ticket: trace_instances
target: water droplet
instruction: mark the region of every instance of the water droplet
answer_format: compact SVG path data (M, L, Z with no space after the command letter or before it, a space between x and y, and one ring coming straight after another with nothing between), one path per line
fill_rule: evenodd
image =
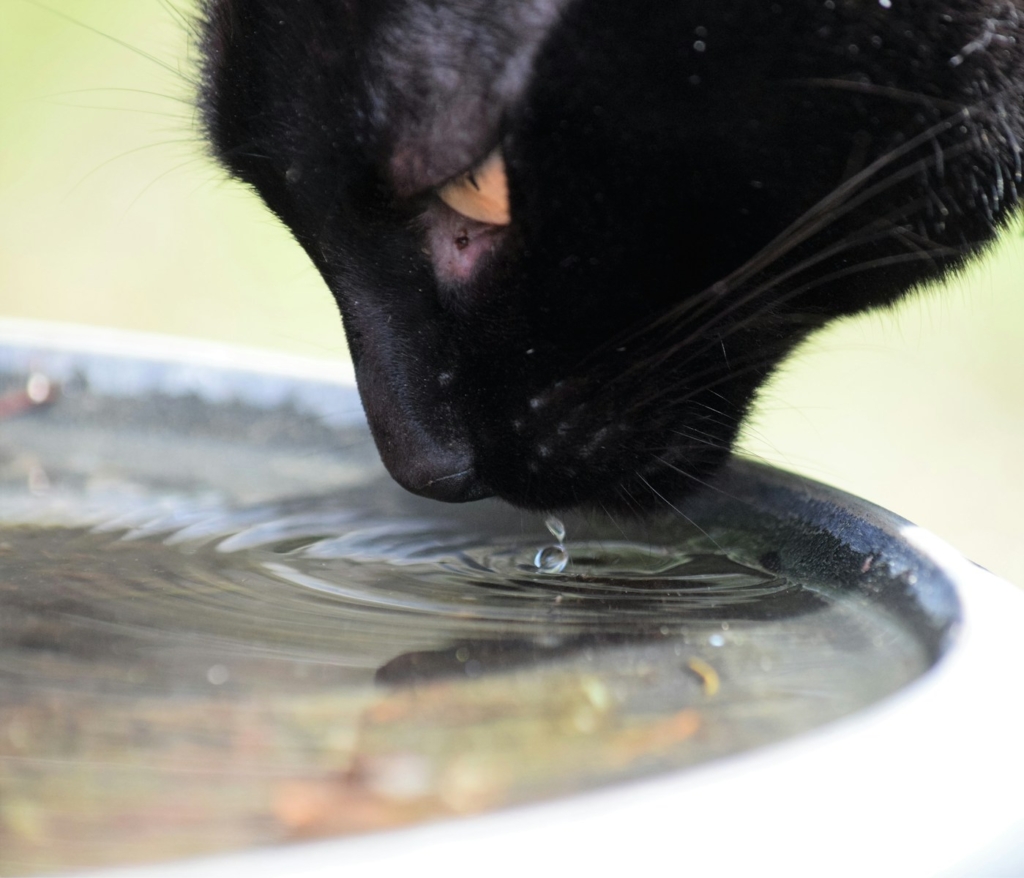
M725 643L725 639L723 635L715 633L709 636L708 641L711 646L716 647L722 647Z
M210 684L219 686L227 682L230 677L230 672L223 664L215 664L208 669L207 674L207 679Z
M587 677L581 680L581 687L592 708L604 714L613 706L613 696L611 691L600 678L592 677Z
M52 385L48 377L41 373L32 373L29 377L26 384L26 394L30 402L36 405L49 401L53 393Z
M481 661L474 659L469 659L464 666L464 672L467 677L474 678L481 676L483 672L483 667Z
M548 516L545 520L545 525L552 536L560 543L564 542L566 535L566 530L563 522L555 516Z
M568 564L569 557L567 552L562 545L542 547L536 554L534 564L538 571L545 573L556 574L563 572Z
M552 515L545 518L545 525L550 534L557 540L558 545L545 547L538 550L533 563L540 572L557 574L563 572L569 562L569 555L563 544L566 536L566 529L564 523L557 517Z

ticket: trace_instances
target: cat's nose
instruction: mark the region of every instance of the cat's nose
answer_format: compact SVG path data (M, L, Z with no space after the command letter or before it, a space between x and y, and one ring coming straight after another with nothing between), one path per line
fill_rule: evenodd
M382 449L382 459L391 476L403 487L413 493L430 499L447 502L467 502L492 496L492 492L482 482L474 465L472 450L466 445L459 443L437 444L421 434L416 437L420 442L406 442L400 449L393 447Z
M408 490L427 498L447 502L464 502L482 499L493 495L480 480L475 469L468 460L454 461L445 460L438 465L417 467L415 473L403 474L404 478L399 480Z
M452 354L446 349L444 333L439 325L414 302L396 297L387 300L387 309L370 294L351 303L346 297L346 324L354 341L352 350L358 388L373 438L386 470L404 489L423 497L446 502L465 502L493 496L479 475L473 439L464 419L454 405L457 398L452 387ZM404 311L398 307L404 301L408 308Z
M413 416L396 416L397 406L382 405L382 395L374 395L371 404L366 406L369 424L385 467L397 483L410 492L430 499L447 502L467 502L492 496L494 492L483 483L475 463L475 454L471 443L457 431L457 422L450 412L432 422ZM438 414L440 407L433 412Z

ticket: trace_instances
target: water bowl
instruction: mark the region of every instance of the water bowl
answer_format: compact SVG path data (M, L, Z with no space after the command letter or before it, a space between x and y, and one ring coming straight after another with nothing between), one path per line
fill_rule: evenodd
M449 507L407 495L383 473L344 367L164 339L10 321L0 323L0 873L166 876L397 874L436 869L522 875L526 869L604 874L676 864L696 871L752 874L778 862L792 875L975 875L1024 873L1024 710L1019 706L1024 594L966 561L937 538L868 503L779 470L737 459L705 490L662 516L635 522L588 513L547 519L488 502Z

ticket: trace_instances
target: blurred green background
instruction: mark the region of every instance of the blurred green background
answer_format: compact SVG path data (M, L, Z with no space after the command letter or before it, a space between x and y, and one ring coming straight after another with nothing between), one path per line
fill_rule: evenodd
M208 338L325 358L346 356L340 324L326 288L283 228L242 188L225 180L203 151L190 102L193 53L184 19L193 7L181 0L49 0L49 12L23 0L0 0L0 316L61 320ZM944 290L928 290L898 312L870 315L833 328L803 350L765 393L743 441L747 452L861 495L930 528L978 562L1024 585L1024 460L1018 450L1024 440L1024 297L1017 288L1024 273L1024 237L1015 228L989 257ZM87 26L72 24L58 13L73 16Z

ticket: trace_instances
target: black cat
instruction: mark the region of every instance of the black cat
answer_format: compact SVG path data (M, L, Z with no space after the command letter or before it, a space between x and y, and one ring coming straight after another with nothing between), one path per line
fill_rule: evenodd
M994 237L1021 196L1024 124L1024 0L218 0L205 5L202 110L214 151L233 174L252 185L293 232L328 282L342 313L370 426L388 470L405 488L452 502L496 495L524 507L544 509L586 505L644 510L698 486L724 460L756 392L784 356L813 331L835 317L895 301L914 285L956 269Z

